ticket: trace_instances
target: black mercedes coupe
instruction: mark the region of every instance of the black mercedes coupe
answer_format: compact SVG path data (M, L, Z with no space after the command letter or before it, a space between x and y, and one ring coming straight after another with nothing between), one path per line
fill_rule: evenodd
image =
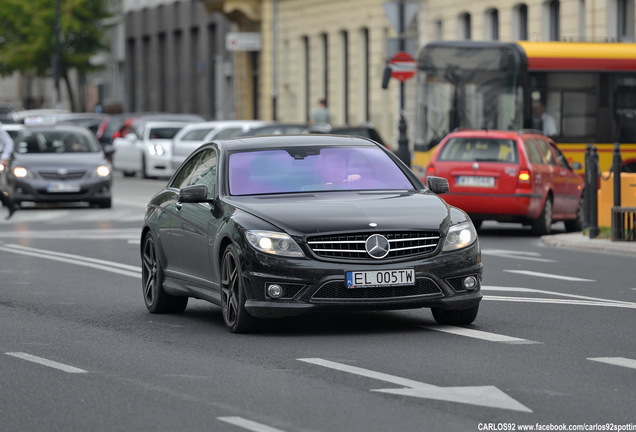
M319 310L386 310L430 308L437 323L463 325L472 323L477 316L481 294L482 263L478 238L471 220L462 210L448 205L438 194L448 191L447 180L429 176L426 186L389 150L366 138L326 135L276 135L207 142L187 158L162 190L148 202L141 238L143 300L151 313L183 313L190 297L206 300L220 306L224 320L231 333L257 330L260 319L298 315Z

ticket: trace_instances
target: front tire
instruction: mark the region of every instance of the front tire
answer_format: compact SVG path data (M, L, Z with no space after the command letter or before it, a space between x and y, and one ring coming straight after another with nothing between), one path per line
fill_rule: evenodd
M246 299L241 268L239 260L239 256L235 247L231 245L226 249L222 259L221 270L222 312L224 321L231 333L242 333L249 332L255 325L256 319L249 314L245 308Z
M152 313L183 313L187 306L188 301L188 297L180 296L173 296L166 293L163 288L164 274L158 252L158 248L151 234L147 233L144 240L144 245L142 251L142 285L144 301L148 310Z
M438 324L447 325L467 325L472 323L476 319L479 308L479 304L471 308L460 310L453 310L438 308L432 308L431 310L434 318Z

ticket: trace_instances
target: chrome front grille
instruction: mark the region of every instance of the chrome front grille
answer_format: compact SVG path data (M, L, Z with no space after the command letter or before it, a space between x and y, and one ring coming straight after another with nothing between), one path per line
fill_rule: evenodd
M59 181L72 180L76 180L81 179L85 176L86 172L85 170L40 170L39 173L41 177L47 180L55 180Z
M320 257L354 259L371 259L365 248L365 244L368 237L374 234L383 235L389 241L390 247L389 254L383 259L399 258L430 254L434 253L438 246L440 238L439 233L434 231L411 231L407 232L381 232L361 233L339 234L310 237L308 243L313 252Z
M441 289L432 279L426 278L417 278L414 285L410 286L388 287L362 288L348 289L343 281L335 281L329 282L321 286L312 296L312 301L347 300L361 300L402 299L411 297L432 296L438 295L442 293Z

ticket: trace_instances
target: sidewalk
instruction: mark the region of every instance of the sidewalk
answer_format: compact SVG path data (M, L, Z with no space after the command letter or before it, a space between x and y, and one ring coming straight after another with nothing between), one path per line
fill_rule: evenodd
M636 255L636 241L613 241L609 239L599 238L590 239L589 235L578 232L573 233L568 233L542 236L541 241L546 244L552 246L601 251L611 252Z

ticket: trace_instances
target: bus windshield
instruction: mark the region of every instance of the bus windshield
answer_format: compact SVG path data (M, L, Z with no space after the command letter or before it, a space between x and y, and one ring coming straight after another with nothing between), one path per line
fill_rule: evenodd
M524 58L514 44L502 44L495 46L476 42L471 46L457 44L453 42L434 42L429 44L420 52L418 60L418 94L414 140L415 151L425 151L433 147L448 133L456 128L521 129L523 125L523 82Z

